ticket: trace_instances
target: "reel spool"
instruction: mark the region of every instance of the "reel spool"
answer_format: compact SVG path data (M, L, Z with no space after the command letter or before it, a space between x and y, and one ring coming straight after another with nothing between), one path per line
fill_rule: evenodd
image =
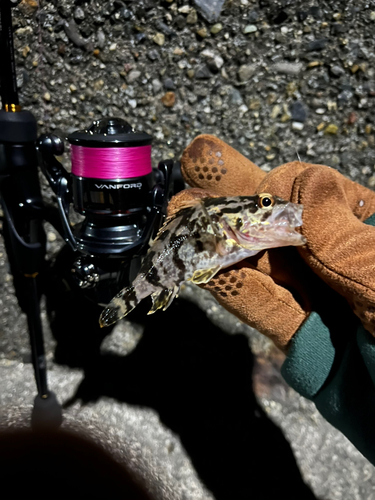
M116 248L119 250L139 237L139 232L145 224L152 202L150 194L155 184L155 178L151 163L151 147L152 137L146 133L137 133L125 120L117 118L109 118L96 121L87 129L74 132L68 138L71 148L73 203L74 209L86 218L75 237L78 245L78 249L86 253L116 253Z
M71 148L72 176L74 206L75 210L83 215L90 213L97 214L118 216L131 214L140 210L139 203L142 198L146 197L152 186L151 145L152 137L145 133L136 133L125 120L117 118L110 118L94 122L89 128L72 133L68 138Z

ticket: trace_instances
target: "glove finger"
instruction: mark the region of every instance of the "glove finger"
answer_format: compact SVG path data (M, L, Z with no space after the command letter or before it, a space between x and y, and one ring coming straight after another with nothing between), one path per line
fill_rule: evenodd
M308 170L310 171L309 176L311 175L311 171L315 172L313 181L319 185L324 185L326 177L340 185L345 194L345 198L348 206L354 215L363 222L375 212L375 193L369 189L355 182L350 180L332 168L322 165L317 165L296 161L279 166L271 171L260 183L257 188L257 192L269 192L286 200L298 202L295 192L295 184L299 175Z
M268 192L280 197L285 200L291 200L294 183L298 175L306 169L314 165L298 161L294 161L282 165L274 169L265 177L262 180L257 187L257 193Z
M307 239L307 244L297 250L317 275L336 291L345 297L367 330L375 336L375 228L360 222L370 212L375 211L375 193L360 187L352 186L353 182L341 177L335 170L315 166L304 170L295 181L292 194L292 201L304 204L302 233Z
M222 306L245 323L253 327L271 339L281 350L286 351L291 339L308 315L298 303L289 291L275 283L272 278L254 269L244 267L240 269L235 269L219 274L203 287L209 290Z
M185 150L181 159L181 171L187 183L193 187L197 187L209 190L221 196L228 196L247 195L254 194L257 186L266 174L261 169L230 146L214 136L208 135L199 135Z
M293 295L304 311L311 311L315 303L314 296L317 286L318 278L306 264L299 254L295 247L282 247L263 251L243 261L239 265L242 267L250 267L257 270L263 274L269 275L273 279L277 285L292 291Z

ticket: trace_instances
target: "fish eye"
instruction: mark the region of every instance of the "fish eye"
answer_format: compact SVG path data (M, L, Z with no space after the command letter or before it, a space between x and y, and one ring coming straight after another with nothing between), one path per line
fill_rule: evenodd
M270 207L274 205L274 200L273 196L267 193L260 193L258 197L258 204L260 208L266 208Z

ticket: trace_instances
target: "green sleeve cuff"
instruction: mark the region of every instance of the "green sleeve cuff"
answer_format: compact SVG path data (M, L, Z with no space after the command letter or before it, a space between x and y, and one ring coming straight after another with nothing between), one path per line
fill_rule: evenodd
M343 433L370 462L375 465L375 434L373 430L375 418L375 338L360 326L353 328L349 325L350 334L346 341L344 346L340 346L339 353L330 342L327 330L317 313L313 313L296 334L287 359L282 368L282 373L288 384L305 397L313 400L317 408L326 420Z
M313 311L295 335L292 341L288 356L282 367L282 374L289 385L306 398L311 399L315 397L327 380L332 370L333 364L338 362L337 347L334 346L331 339L333 333L323 322L319 314ZM358 334L359 349L361 350L367 369L371 375L375 385L375 346L373 338L369 340L367 332L362 327ZM375 213L364 222L364 223L375 227ZM347 324L347 330L352 331L353 336L356 336L357 327L354 328ZM341 338L341 347L345 349L347 339Z
M367 370L371 378L375 387L375 339L369 332L365 330L363 326L361 325L358 330L357 337L357 344Z
M332 343L329 330L317 313L312 312L293 338L291 346L287 358L282 367L282 374L287 383L298 392L306 398L311 399L317 394L327 379L335 359L335 350Z
M368 225L375 226L375 214L372 214L371 216L364 221L364 223Z
M335 322L329 327L324 324L319 314L313 312L294 336L288 355L282 368L282 374L289 385L306 398L313 400L317 408L324 418L343 433L370 462L375 465L375 434L373 430L375 419L375 338L363 328L354 314L345 317L343 309L343 316L332 318ZM370 225L375 225L375 214L364 222Z

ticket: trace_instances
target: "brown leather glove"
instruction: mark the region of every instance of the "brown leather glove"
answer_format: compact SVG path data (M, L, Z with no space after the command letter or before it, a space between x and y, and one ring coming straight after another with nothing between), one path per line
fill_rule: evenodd
M183 153L181 167L185 179L190 186L198 188L181 192L170 201L169 213L176 211L181 203L190 197L242 195L267 192L304 205L302 233L307 237L307 245L297 248L283 248L265 251L219 274L204 287L210 290L221 305L245 322L272 339L279 348L285 351L292 337L311 312L322 305L329 306L331 292L323 282L346 298L369 332L375 333L375 228L366 225L362 222L375 212L375 193L347 179L336 171L326 166L294 162L278 167L267 175L260 169L218 138L206 134L196 138Z

